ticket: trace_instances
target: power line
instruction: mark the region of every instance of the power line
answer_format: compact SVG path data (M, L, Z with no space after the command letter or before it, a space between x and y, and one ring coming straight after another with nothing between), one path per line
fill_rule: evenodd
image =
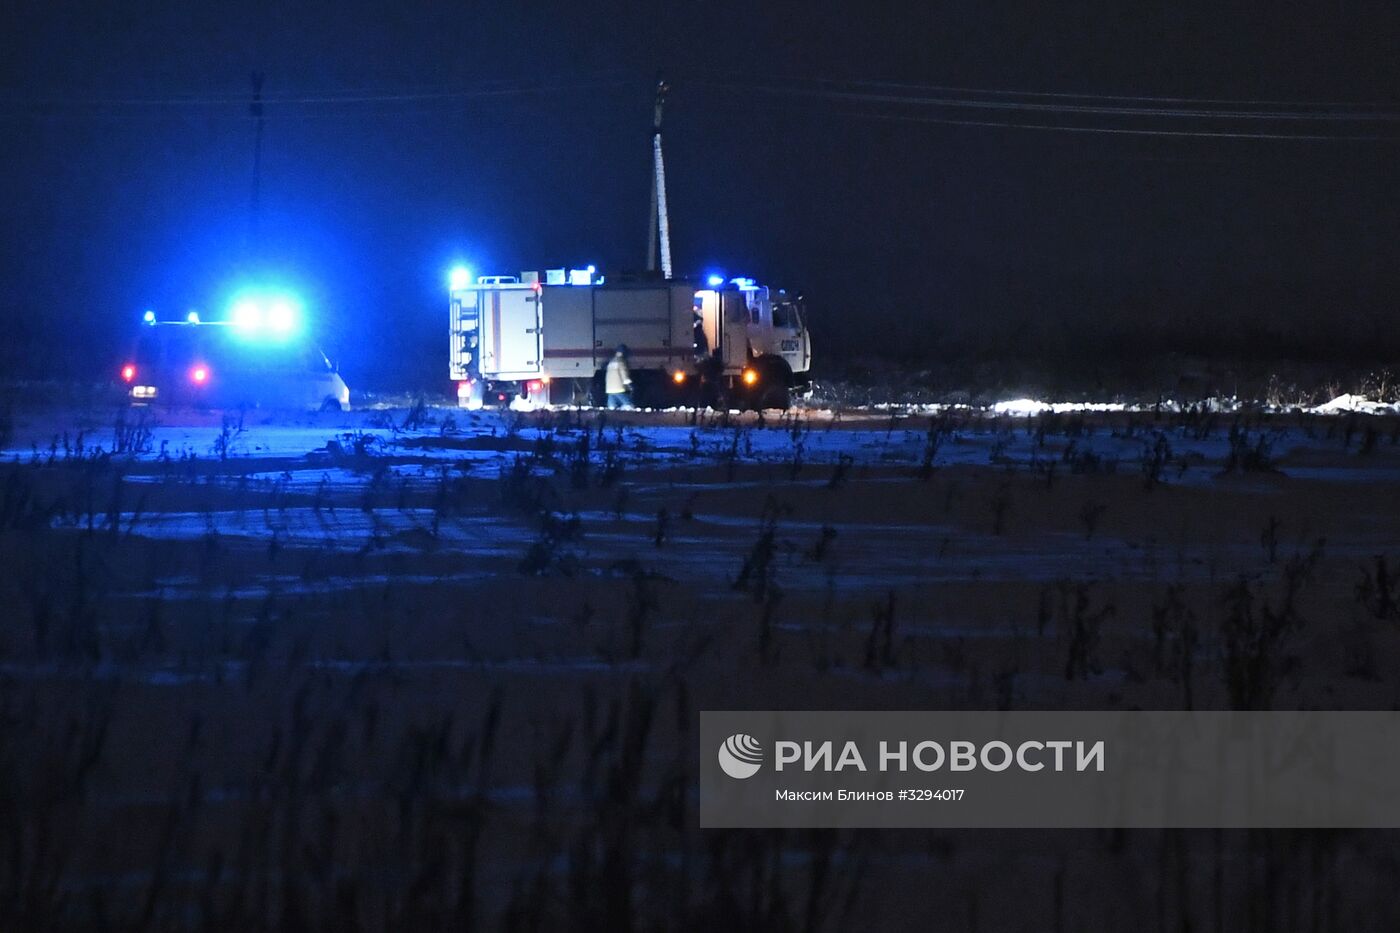
M1400 135L1279 133L1234 131L1181 130L1023 123L1011 121L972 120L915 115L870 113L850 111L832 111L837 116L895 122L1074 133L1137 136L1282 141L1327 141L1400 142Z
M1135 106L1075 103L1060 100L1059 92L1036 92L1037 100L1000 99L863 92L829 87L825 79L810 79L805 86L757 81L701 79L697 84L740 99L745 109L764 97L775 102L786 99L832 104L829 110L805 110L807 114L829 118L854 118L890 122L1115 136L1286 141L1383 142L1400 141L1399 134L1376 131L1380 126L1400 123L1400 112L1370 110L1361 112L1318 109L1323 105L1309 105L1310 110L1249 109L1235 108ZM1311 122L1331 124L1337 131L1311 133L1298 124ZM1006 116L981 118L966 112L980 110ZM1065 117L1065 122L1046 122L1048 116ZM1105 95L1101 99L1126 100L1130 98ZM962 89L971 93L1012 93Z
M1371 104L1226 100L968 88L812 78L799 85L791 79L738 80L700 72L687 85L743 97L745 108L759 104L758 98L806 100L833 104L832 110L806 110L810 115L904 123L1120 136L1289 141L1392 141L1398 137L1374 132L1321 133L1228 126L1233 123L1314 123L1370 125L1400 123L1400 112L1387 110L1339 111L1339 107L1375 107ZM340 116L385 118L423 113L460 113L467 102L575 93L630 86L635 80L616 68L565 79L524 82L493 81L464 86L375 91L354 90L262 96L265 104L291 110L297 119ZM56 97L0 98L0 120L55 117L152 116L197 108L244 108L247 97L168 95L152 97ZM986 111L1010 116L1024 114L1029 120L979 118L956 115L958 111ZM843 85L919 91L915 94L843 89ZM1061 116L1076 122L1052 123L1034 117ZM1170 103L1174 106L1129 106L1128 102ZM1119 125L1123 121L1160 121L1155 125ZM1101 104L1079 102L1087 100L1114 101Z
M601 75L579 81L488 86L396 92L369 92L355 91L308 94L263 94L262 101L268 105L326 105L461 100L587 90L630 83L619 77L605 77ZM130 107L247 106L247 99L245 95L211 95L201 96L173 95L142 97L58 97L52 96L0 97L0 106L61 107L83 108Z
M817 77L770 76L760 79L769 83L794 84L808 83L836 87L860 87L892 89L929 93L1080 100L1099 100L1148 103L1154 102L1195 105L1229 105L1253 108L1282 107L1305 110L1326 107L1389 107L1397 105L1397 101L1320 101L1110 94L1087 92L1041 91L900 82L869 79L841 79ZM713 72L696 76L704 80L741 81L749 76L734 72Z
M701 81L700 86L721 90L848 102L891 104L912 106L1076 115L1280 121L1375 122L1391 123L1400 122L1400 112L1371 111L1356 113L1306 111L1185 108L1139 107L1004 100L982 100L969 97L919 96L831 90L733 82Z

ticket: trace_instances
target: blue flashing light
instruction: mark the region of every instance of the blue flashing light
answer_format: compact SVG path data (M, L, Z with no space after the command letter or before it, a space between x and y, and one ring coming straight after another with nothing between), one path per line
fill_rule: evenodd
M586 268L588 273L591 275L595 274L597 270L595 265L589 264Z
M146 310L143 315L143 321L147 324L156 324L156 316L154 310Z
M233 323L239 327L251 330L260 328L263 322L263 314L261 306L256 300L246 298L238 301L233 308L232 315Z
M280 298L273 301L268 309L267 322L274 331L284 334L292 330L295 325L296 315L292 302L288 299Z
M253 340L269 337L278 338L286 337L294 332L300 324L301 304L296 296L286 292L245 292L234 299L230 309L229 319L243 338Z
M456 266L449 272L449 286L451 290L458 290L467 288L471 283L471 272L466 266Z
M708 284L711 288L717 288L722 286L725 281L724 276L715 274L717 275L710 275L707 280Z
M186 319L189 324L200 324L200 318L197 310L191 309L188 313Z

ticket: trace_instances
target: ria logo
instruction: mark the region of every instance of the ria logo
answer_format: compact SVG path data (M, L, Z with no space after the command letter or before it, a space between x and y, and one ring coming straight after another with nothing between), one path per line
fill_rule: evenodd
M762 748L759 742L748 734L739 733L730 736L722 744L718 753L719 764L727 776L736 779L747 779L756 773L762 764L763 756Z

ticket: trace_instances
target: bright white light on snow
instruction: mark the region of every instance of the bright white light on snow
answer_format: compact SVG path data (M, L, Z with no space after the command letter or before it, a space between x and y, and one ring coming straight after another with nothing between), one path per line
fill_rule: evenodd
M1050 404L1037 400L1026 398L999 402L993 405L992 411L998 414L1021 415L1030 415L1042 413L1053 408Z
M471 272L467 267L458 265L449 272L449 284L451 289L455 291L467 288L471 283Z
M1400 406L1369 399L1363 396L1348 393L1338 396L1323 404L1312 407L1310 411L1318 414L1361 413L1378 415L1393 414L1400 409Z
M1049 412L1054 413L1087 412L1114 412L1126 410L1126 406L1121 403L1091 403L1057 402L1053 403L1027 398L997 402L991 407L992 413L1016 416L1029 416Z

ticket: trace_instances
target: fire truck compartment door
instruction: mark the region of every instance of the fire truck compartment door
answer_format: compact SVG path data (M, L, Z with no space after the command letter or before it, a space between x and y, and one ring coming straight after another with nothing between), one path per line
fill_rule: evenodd
M543 326L544 372L552 377L589 378L595 371L595 357L593 317L594 288L563 285L555 286L545 285L542 292L541 318Z
M532 287L487 290L483 294L483 328L482 367L483 375L527 375L540 373L541 341L539 317L539 295Z
M722 329L721 345L723 352L723 363L726 370L741 368L747 362L748 350L749 307L745 294L737 291L723 291L719 293L722 303L721 323Z
M672 314L669 288L663 286L596 290L594 298L594 341L599 367L604 366L618 345L628 345L632 369L660 369L674 356L683 352L687 347L675 348L672 344Z

